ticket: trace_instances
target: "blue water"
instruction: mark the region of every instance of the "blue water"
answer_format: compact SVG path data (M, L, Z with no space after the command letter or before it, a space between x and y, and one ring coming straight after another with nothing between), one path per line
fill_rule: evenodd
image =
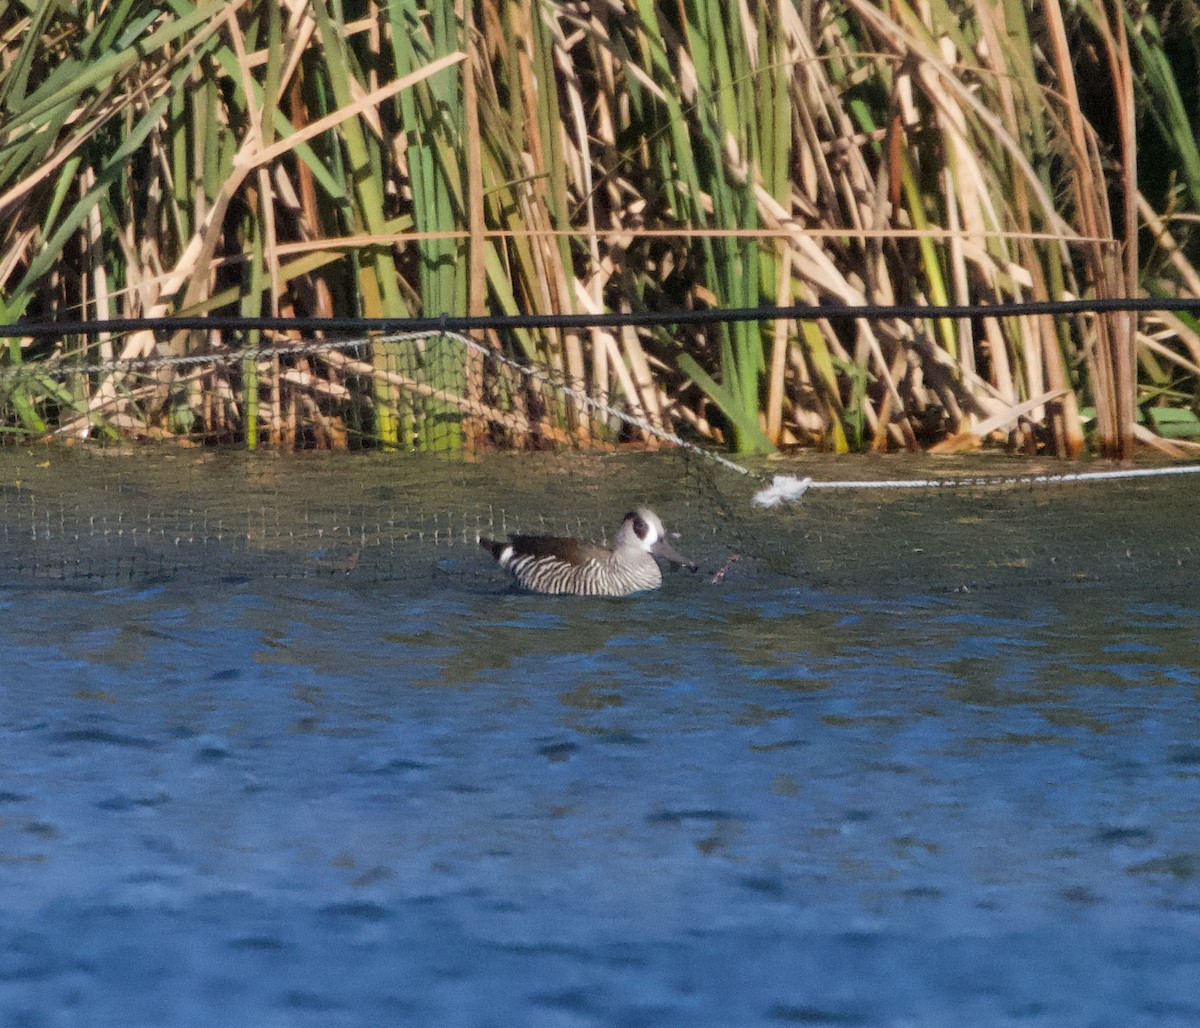
M121 588L11 585L0 594L0 1025L197 1025L690 1026L821 1025L1194 1025L1200 1022L1200 606L1195 597L1063 584L1016 597L1011 591L893 598L745 575L719 583L671 575L661 593L629 601L565 601L509 593L498 579L454 575L422 586L330 581L173 582Z

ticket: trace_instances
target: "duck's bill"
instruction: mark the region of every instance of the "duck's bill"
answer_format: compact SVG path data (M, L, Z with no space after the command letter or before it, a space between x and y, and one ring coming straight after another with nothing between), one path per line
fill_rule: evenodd
M684 567L693 572L697 571L697 564L684 556L676 550L664 539L660 539L652 546L652 552L656 555L668 560L673 566Z

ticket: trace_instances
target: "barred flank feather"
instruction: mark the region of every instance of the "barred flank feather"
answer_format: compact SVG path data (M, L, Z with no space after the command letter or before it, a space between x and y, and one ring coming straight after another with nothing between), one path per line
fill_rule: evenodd
M661 587L662 581L661 570L649 553L636 560L611 554L586 559L581 563L574 563L549 553L517 553L512 544L482 539L479 543L496 558L501 568L510 573L521 587L538 593L617 597Z
M573 564L551 557L532 555L519 555L501 561L501 566L512 574L523 588L542 593L594 596L625 596L636 592L658 588L662 582L661 570L649 555L644 561L626 562L611 558L603 560L589 560L582 564Z

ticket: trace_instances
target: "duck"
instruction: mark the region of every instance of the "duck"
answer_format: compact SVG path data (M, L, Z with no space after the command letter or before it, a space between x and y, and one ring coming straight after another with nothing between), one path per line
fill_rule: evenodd
M661 519L651 510L643 507L627 513L615 535L611 549L590 545L570 537L511 535L503 542L480 537L479 543L524 590L546 594L609 597L623 597L659 588L663 580L656 556L695 572L698 566L668 543Z

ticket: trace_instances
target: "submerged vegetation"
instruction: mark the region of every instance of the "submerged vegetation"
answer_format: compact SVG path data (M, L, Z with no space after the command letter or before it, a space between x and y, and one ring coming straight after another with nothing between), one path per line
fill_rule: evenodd
M0 14L0 325L187 314L378 317L626 312L800 304L980 304L1047 299L1200 296L1194 228L1200 213L1196 0L1151 7L1098 0L908 2L773 0L586 3L582 0L231 0L13 1ZM752 451L799 444L839 450L974 446L989 438L1033 452L1127 455L1138 440L1179 452L1199 430L1200 324L1183 314L1002 318L708 323L668 329L533 329L479 337L486 349L537 367L575 390L532 392L508 364L471 349L387 338L352 356L337 350L292 351L299 333L135 332L122 336L9 337L0 369L5 431L18 438L54 433L177 436L280 445L452 448L476 438L502 443L650 441L579 399L582 395L646 423ZM120 363L195 355L231 356L194 365Z

